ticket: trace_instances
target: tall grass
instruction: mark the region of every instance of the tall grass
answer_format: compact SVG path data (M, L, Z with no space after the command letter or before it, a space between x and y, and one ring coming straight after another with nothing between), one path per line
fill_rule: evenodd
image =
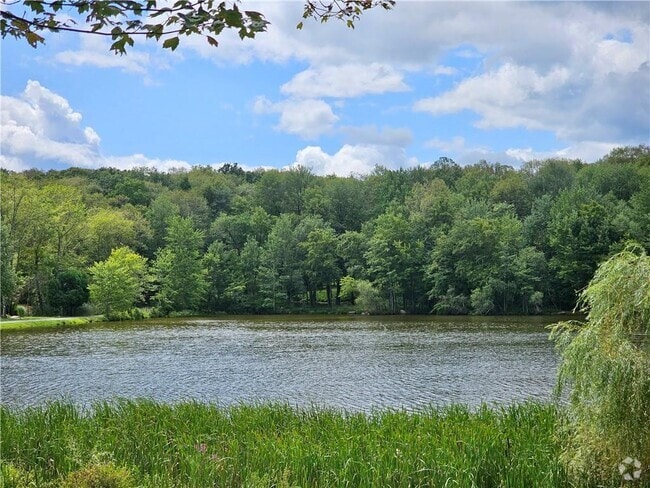
M52 403L45 407L18 410L1 407L1 456L4 472L11 468L11 477L5 473L5 486L21 486L14 480L21 477L40 486L55 486L93 466L114 466L116 470L127 470L131 486L154 487L340 487L548 487L569 486L560 458L561 440L557 438L559 413L553 406L530 403L493 409L484 406L475 411L462 406L454 406L411 413L403 411L378 411L372 414L348 413L324 409L297 409L284 405L241 405L224 408L193 402L171 405L146 400L124 401L97 404L85 411L68 403Z

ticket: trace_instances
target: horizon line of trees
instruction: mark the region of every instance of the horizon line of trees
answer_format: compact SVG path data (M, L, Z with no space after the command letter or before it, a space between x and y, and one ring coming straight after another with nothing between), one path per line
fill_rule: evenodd
M175 311L279 312L302 306L350 304L374 313L509 314L574 309L578 292L586 286L600 262L622 249L631 239L650 252L650 147L642 146L617 148L593 165L576 160L550 159L525 163L521 169L483 162L463 167L444 157L428 167L392 170L379 166L365 177L314 176L308 168L245 171L233 163L217 169L202 166L166 173L148 169L125 170L72 168L60 171L1 172L0 281L3 314L14 311L17 304L28 305L39 313L77 314L90 302L106 315L123 313L136 306L154 306L163 314Z

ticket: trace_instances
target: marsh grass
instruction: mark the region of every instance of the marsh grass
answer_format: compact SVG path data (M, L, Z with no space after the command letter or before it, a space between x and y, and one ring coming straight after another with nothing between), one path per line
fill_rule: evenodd
M339 486L416 487L546 487L569 486L560 460L561 440L557 438L559 413L554 406L531 403L493 409L485 406L473 411L461 405L410 413L405 411L377 411L371 414L349 413L317 408L298 409L282 404L221 407L193 402L170 405L146 400L124 401L97 404L85 411L69 403L59 402L43 407L18 410L1 407L1 456L3 465L21 473L39 486L55 486L77 476L71 473L94 472L92 466L109 466L133 481L133 486L152 487L206 487L210 486L281 487L335 487Z

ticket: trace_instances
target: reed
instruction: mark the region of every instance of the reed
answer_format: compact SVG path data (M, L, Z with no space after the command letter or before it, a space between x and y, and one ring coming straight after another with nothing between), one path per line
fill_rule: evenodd
M85 410L64 401L37 408L17 409L1 407L1 452L4 486L69 486L72 478L77 486L83 486L83 476L123 476L122 484L107 481L86 486L191 487L225 486L240 487L335 487L339 486L364 487L555 487L569 485L560 461L561 441L558 437L559 412L554 406L534 403L492 408L483 405L475 411L460 405L414 412L384 410L371 413L350 413L318 408L298 409L282 404L239 405L227 407L191 402L172 405L146 400L119 400L97 404Z

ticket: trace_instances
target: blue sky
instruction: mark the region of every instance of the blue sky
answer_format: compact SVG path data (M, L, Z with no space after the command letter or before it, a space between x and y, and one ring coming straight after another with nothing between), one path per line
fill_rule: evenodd
M302 30L294 29L301 16L301 2L244 2L244 6L262 11L271 22L268 32L246 42L225 34L216 49L201 38L187 38L173 54L152 42L140 42L125 56L110 54L106 40L70 33L47 35L46 45L34 49L9 37L2 41L2 137L0 164L9 169L113 166L123 168L146 165L163 169L235 162L246 168L307 165L318 174L365 174L378 164L391 168L428 164L445 155L464 165L481 159L519 166L527 160L556 156L595 161L617 145L650 144L650 2L553 3L549 2L398 2L393 11L368 11L351 31L342 24L307 22Z

